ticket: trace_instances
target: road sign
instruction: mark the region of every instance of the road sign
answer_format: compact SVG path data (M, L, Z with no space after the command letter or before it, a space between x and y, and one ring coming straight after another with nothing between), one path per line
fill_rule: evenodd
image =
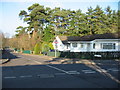
M53 42L56 44L59 42L56 40Z

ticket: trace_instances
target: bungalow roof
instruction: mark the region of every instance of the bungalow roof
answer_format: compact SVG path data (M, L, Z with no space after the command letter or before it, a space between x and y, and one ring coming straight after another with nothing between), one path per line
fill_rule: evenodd
M65 43L68 41L91 41L97 39L120 39L120 32L118 33L112 33L98 34L90 35L79 37L81 36L60 36L58 37L62 40L60 41L64 41L62 42Z

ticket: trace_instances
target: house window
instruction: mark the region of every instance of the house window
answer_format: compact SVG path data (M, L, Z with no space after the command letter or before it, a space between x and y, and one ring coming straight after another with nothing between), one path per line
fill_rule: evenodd
M95 42L93 45L93 49L95 49Z
M115 43L102 43L101 45L102 49L115 49Z
M84 44L83 43L80 44L81 46L82 49L84 46Z
M77 47L77 43L72 43L72 47Z

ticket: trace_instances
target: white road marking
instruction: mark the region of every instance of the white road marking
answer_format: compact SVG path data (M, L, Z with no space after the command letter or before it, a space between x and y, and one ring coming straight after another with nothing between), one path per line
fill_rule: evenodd
M74 73L78 71L67 71L69 72L73 72Z
M98 72L102 72L106 73L107 71L104 69L99 69L101 70L97 69Z
M118 72L120 70L110 70L113 71Z
M39 76L41 78L51 78L55 76L52 74L39 74L41 75L36 75Z
M92 73L96 73L96 71L90 70L82 70L82 72L87 73L85 74Z
M80 74L80 72L74 71L68 71L68 74Z
M55 66L45 65L51 68L53 68L57 70L68 74L68 72L64 70L54 67Z
M10 77L5 77L3 78L8 79L17 78L14 76Z
M68 71L63 70L50 65L46 65L46 66L57 70L68 74ZM33 61L39 64L43 64L41 62L35 61Z
M94 71L90 71L88 72L83 72L87 74L90 73L97 73Z
M55 66L45 65L49 67L57 70L63 72L67 74L81 74L79 72L75 71L67 71L54 67Z
M107 70L109 71L113 71L118 72L119 70L115 68L111 68Z
M65 75L67 73L55 73L55 75Z
M28 75L26 76L20 76L20 78L32 77L32 75Z
M93 70L82 70L84 72L91 71Z

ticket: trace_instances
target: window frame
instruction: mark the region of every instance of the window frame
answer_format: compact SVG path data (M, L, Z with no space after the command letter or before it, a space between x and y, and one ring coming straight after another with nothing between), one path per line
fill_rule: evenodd
M84 48L84 43L80 43L80 48Z
M76 43L72 43L72 47L77 48L78 46L78 44ZM77 46L74 46L75 45Z
M105 50L113 50L114 49L115 51L116 47L116 43L101 43L101 48ZM111 47L110 48L110 46L111 46Z

